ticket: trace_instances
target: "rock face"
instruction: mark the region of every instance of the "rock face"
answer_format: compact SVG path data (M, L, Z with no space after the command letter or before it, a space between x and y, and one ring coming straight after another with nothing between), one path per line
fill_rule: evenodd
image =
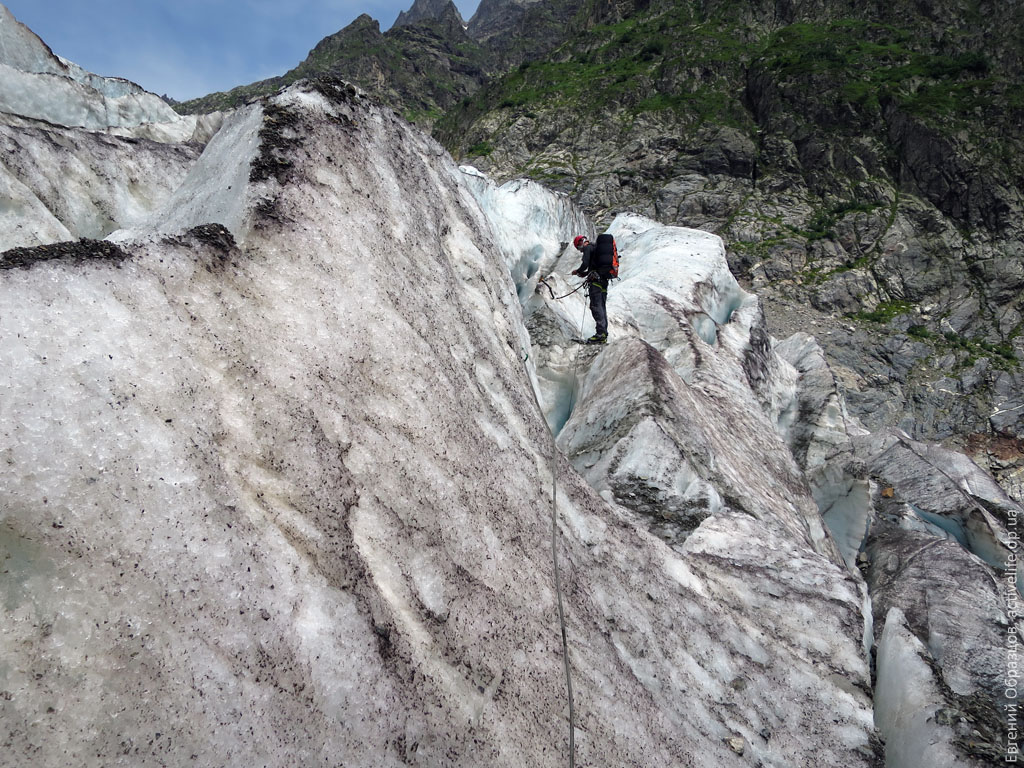
M469 23L469 31L475 39L485 40L498 34L509 34L517 25L522 23L523 18L530 8L538 6L542 0L482 0Z
M463 19L451 0L416 0L408 11L401 11L392 27L399 27L427 20L440 19L453 14L461 23Z
M299 66L281 76L176 105L178 111L200 114L217 109L234 108L257 96L273 94L279 89L300 79L323 76L341 77L357 85L370 94L400 110L409 120L428 127L446 110L478 89L491 70L490 56L467 35L461 15L451 2L413 7L416 13L382 33L378 22L364 13L341 31L322 39Z
M467 26L468 35L487 49L492 59L492 72L503 73L510 68L544 57L572 36L580 27L579 19L587 5L579 0L482 0Z

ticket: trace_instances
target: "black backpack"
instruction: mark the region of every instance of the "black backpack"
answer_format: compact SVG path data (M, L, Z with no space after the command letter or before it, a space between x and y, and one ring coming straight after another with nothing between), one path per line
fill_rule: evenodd
M611 278L617 278L619 264L617 248L614 238L611 234L605 233L598 236L594 250L592 267L606 274Z

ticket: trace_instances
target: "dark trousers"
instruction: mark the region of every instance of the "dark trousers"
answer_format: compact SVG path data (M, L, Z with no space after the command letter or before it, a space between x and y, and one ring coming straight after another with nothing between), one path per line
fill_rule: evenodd
M590 310L594 320L596 328L595 335L600 336L607 336L607 325L606 302L609 278L597 276L591 276L589 283L589 290Z

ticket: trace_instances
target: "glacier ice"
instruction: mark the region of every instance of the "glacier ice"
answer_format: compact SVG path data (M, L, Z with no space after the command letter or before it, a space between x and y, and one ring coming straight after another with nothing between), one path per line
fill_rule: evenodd
M998 571L1004 571L1017 544L1010 531L1024 513L1024 507L1009 497L993 479L966 456L940 446L913 441L899 429L855 437L855 448L879 485L886 489L885 505L890 509L889 515L903 528L922 528L939 537L955 539L967 550ZM1016 583L1019 592L1024 584L1024 574L1018 574Z
M534 400L528 362L538 356L501 246L463 174L434 142L353 92L329 83L295 88L268 103L289 116L294 143L267 145L264 105L233 115L216 142L163 212L116 237L130 257L120 262L51 260L0 272L4 303L20 311L1 315L0 450L8 468L0 492L9 620L0 629L0 697L12 765L101 765L123 761L198 765L339 762L351 765L557 765L565 762L566 714L550 559L550 438ZM579 762L678 764L696 751L716 765L734 760L739 739L748 758L776 767L814 756L867 766L873 753L868 670L861 648L863 587L809 533L810 497L781 501L765 469L766 499L755 486L727 501L674 551L635 522L631 510L609 505L565 462L559 462L559 514L570 652L577 693ZM717 328L715 353L735 371L750 362L740 329ZM729 325L757 320L710 290L700 306ZM253 181L244 161L278 160L282 173ZM709 500L735 468L725 462L703 487ZM667 338L669 320L652 308L652 338ZM602 354L624 352L644 342L623 338ZM764 590L748 579L750 568L766 576ZM235 187L226 157L240 162Z
M868 475L862 461L857 458L853 442L854 438L868 434L856 418L847 413L837 383L821 348L810 335L798 333L772 346L775 354L792 367L792 374L783 368L776 387L776 400L779 404L777 427L806 476L817 506L847 565L853 568L863 547L873 512Z
M7 8L0 3L0 81L5 85L0 91L0 113L59 125L175 143L189 141L205 142L219 125L221 115L203 117L179 115L159 97L124 79L97 76L56 55L33 32L16 20Z
M499 247L503 249L505 260L523 303L531 297L537 286L538 279L547 275L576 234L591 234L592 227L583 214L566 195L553 193L534 181L519 179L498 185L471 166L461 166L460 170L465 174L467 184L488 220Z
M154 210L162 205L184 178L201 153L196 146L163 144L127 139L58 126L0 125L0 144L6 156L0 166L0 190L5 202L0 208L0 250L44 244L79 238L100 239L121 228L138 225Z
M1015 599L1012 527L1023 510L967 457L937 446L918 443L898 431L871 434L845 412L837 384L816 341L798 333L773 348L795 368L792 411L800 417L780 422L781 431L804 470L820 511L847 563L863 569L871 598L866 607L866 642L877 645L875 722L886 742L886 766L973 765L994 760L1005 749L1006 713L1015 702L1006 698L1006 637L1017 637L1023 628L1012 604Z
M958 735L945 714L947 703L926 660L928 654L921 642L907 627L906 618L898 608L892 607L886 616L878 650L878 683L875 695L876 721L886 744L886 768L916 768L920 766L934 766L938 768L978 768L992 763L986 760L967 758L954 744Z
M101 239L117 229L136 227L179 186L206 143L222 125L223 115L179 116L160 98L123 79L98 77L59 57L0 5L0 142L5 154L0 166L0 251L81 238Z

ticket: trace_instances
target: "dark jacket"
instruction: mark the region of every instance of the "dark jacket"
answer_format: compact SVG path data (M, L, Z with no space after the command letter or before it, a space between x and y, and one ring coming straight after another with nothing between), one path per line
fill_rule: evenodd
M586 276L595 267L593 263L596 249L595 245L591 243L584 246L581 252L582 262L576 273L582 276Z
M581 250L582 262L576 273L584 277L592 272L596 272L601 278L606 279L610 277L612 266L610 258L602 259L598 252L597 246L593 243L589 243Z

